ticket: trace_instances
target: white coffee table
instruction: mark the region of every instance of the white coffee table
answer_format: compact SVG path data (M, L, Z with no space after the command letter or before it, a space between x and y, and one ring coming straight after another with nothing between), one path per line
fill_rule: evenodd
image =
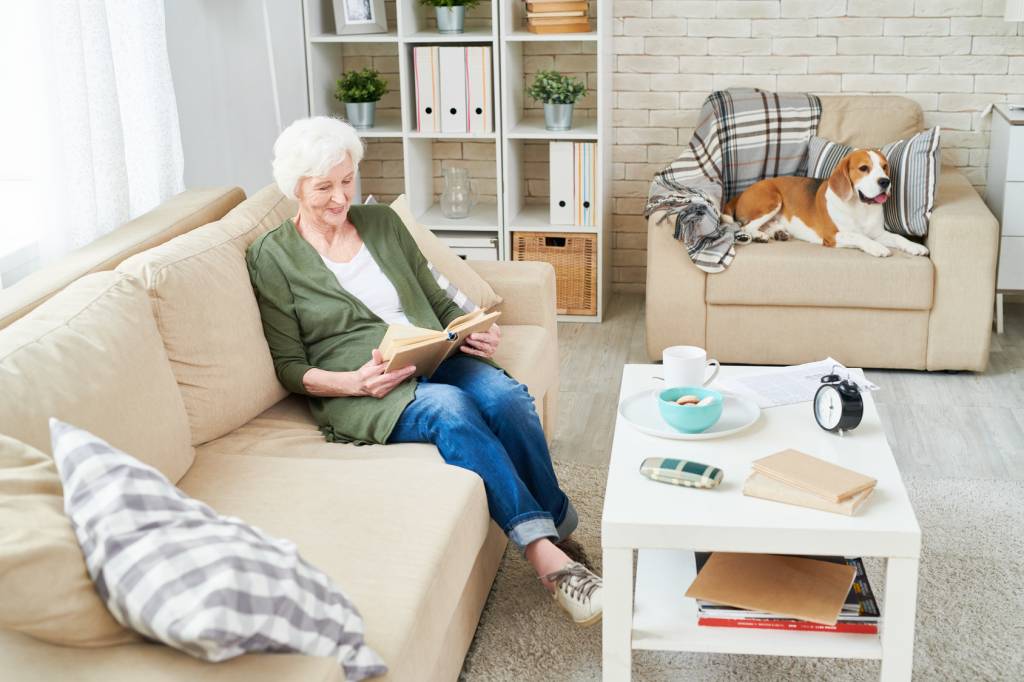
M633 649L844 658L881 659L882 680L911 679L920 541L920 530L871 396L864 395L864 421L844 438L821 430L814 421L810 403L765 409L758 423L743 432L722 439L699 441L674 441L641 434L619 415L614 435L602 521L604 596L603 645L603 680L630 680ZM702 551L870 556L887 558L885 603L879 635L735 629L696 626L696 602L683 596L694 575L693 550ZM753 460L787 448L794 448L877 478L877 490L856 516L849 517L743 496L741 490ZM682 488L652 481L638 474L642 460L651 456L684 458L717 466L724 471L724 483L715 490ZM644 389L662 388L660 365L625 365L619 400ZM768 367L722 367L720 379L764 372ZM634 592L633 550L639 550ZM868 575L877 584L882 576Z

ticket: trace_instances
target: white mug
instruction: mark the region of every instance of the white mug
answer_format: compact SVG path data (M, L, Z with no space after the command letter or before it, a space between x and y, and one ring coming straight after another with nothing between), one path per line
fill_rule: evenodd
M674 346L666 348L663 352L663 362L665 387L680 387L684 386L699 387L706 386L714 380L720 368L719 362L713 359L709 361L705 349L693 346ZM713 370L710 375L706 377L706 371L709 366L713 366Z

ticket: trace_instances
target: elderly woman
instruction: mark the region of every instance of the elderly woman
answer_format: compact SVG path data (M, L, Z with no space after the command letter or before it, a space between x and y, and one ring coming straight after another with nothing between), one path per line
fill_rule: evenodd
M458 354L445 361L429 379L413 380L414 368L387 372L378 347L389 324L410 324L439 331L462 312L435 282L425 259L399 217L386 205L352 205L357 167L363 156L363 145L352 126L332 118L316 117L297 121L283 131L274 145L274 177L284 195L298 200L298 214L256 240L247 251L247 262L277 375L286 389L309 396L312 412L328 442L369 443L429 442L435 444L447 463L478 473L484 483L491 517L520 548L558 604L579 624L592 624L601 618L601 580L589 568L580 547L568 539L578 522L574 508L558 484L542 428L529 392L490 360L502 340L499 327L470 336Z

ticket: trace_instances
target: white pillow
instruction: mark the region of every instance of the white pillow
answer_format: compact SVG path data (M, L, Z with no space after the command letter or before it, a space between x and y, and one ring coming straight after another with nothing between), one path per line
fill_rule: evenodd
M116 449L90 433L52 418L50 424L54 456L64 487L64 504L98 593L119 624L206 661L221 661L251 652L293 652L337 658L350 681L384 674L388 669L378 655L364 643L363 621L357 610L325 574L303 561L290 541L272 538L237 518L221 516L206 505L183 494L157 470Z

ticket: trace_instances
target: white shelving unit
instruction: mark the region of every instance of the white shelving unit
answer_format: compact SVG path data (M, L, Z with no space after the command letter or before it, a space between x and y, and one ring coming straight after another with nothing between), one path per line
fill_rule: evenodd
M412 55L413 47L423 45L489 45L492 51L492 80L497 94L499 80L498 57L498 0L483 4L468 15L465 34L442 35L434 29L432 8L422 6L415 0L400 0L386 4L389 31L385 33L356 35L335 35L333 4L330 0L304 0L309 91L309 107L311 115L333 115L345 118L344 105L334 98L335 83L345 69L346 45L393 45L398 64L399 81L388 86L399 91L400 110L385 110L378 113L375 128L360 131L361 136L371 141L380 138L401 139L403 147L404 189L413 212L421 223L432 230L488 232L498 238L498 245L503 244L501 207L498 203L481 201L466 220L449 220L442 215L435 190L436 161L434 151L434 141L493 141L497 196L501 194L501 124L499 112L495 106L494 131L489 133L438 133L417 131L415 125L415 95ZM348 53L355 54L359 50L349 48Z
M519 0L486 0L468 13L465 34L441 35L434 27L433 8L421 6L417 0L388 1L388 33L344 36L335 35L332 0L304 0L310 115L344 116L344 105L334 99L335 82L346 69L345 58L358 53L358 49L344 47L349 44L391 46L398 61L400 110L386 109L379 112L375 127L360 134L369 140L391 138L402 142L405 193L415 216L425 226L436 231L462 231L493 234L498 243L498 258L509 259L513 231L593 233L598 239L598 278L597 314L593 316L561 316L563 320L600 322L603 314L606 294L610 289L612 36L612 0L590 0L596 29L588 33L535 35L525 29L525 4ZM429 45L490 45L492 52L492 76L494 87L494 131L490 133L428 133L415 130L415 93L412 54L414 46ZM523 145L554 140L597 141L599 213L595 227L551 226L546 205L526 204ZM593 72L597 74L596 117L578 116L571 132L547 132L538 111L524 107L523 47L529 42L597 43ZM493 142L497 202L481 201L466 220L450 220L441 215L435 184L438 165L433 146L438 141Z
M505 251L510 252L513 232L550 232L595 234L597 238L597 314L593 316L562 315L559 320L601 322L607 296L610 291L611 202L612 78L612 0L590 0L593 30L587 33L563 34L533 34L525 29L526 9L522 1L501 2L502 12L500 19L501 47L502 116L505 133L502 143L505 231ZM548 203L534 203L537 197L530 197L525 179L527 164L526 145L531 142L548 142L557 140L590 141L597 143L597 179L598 214L594 226L551 226ZM525 90L529 84L523 70L530 44L554 42L594 44L593 65L587 71L596 74L596 83L588 83L588 88L597 91L596 116L589 117L577 110L572 131L550 132L545 129L542 115L538 110L527 107L528 99Z

